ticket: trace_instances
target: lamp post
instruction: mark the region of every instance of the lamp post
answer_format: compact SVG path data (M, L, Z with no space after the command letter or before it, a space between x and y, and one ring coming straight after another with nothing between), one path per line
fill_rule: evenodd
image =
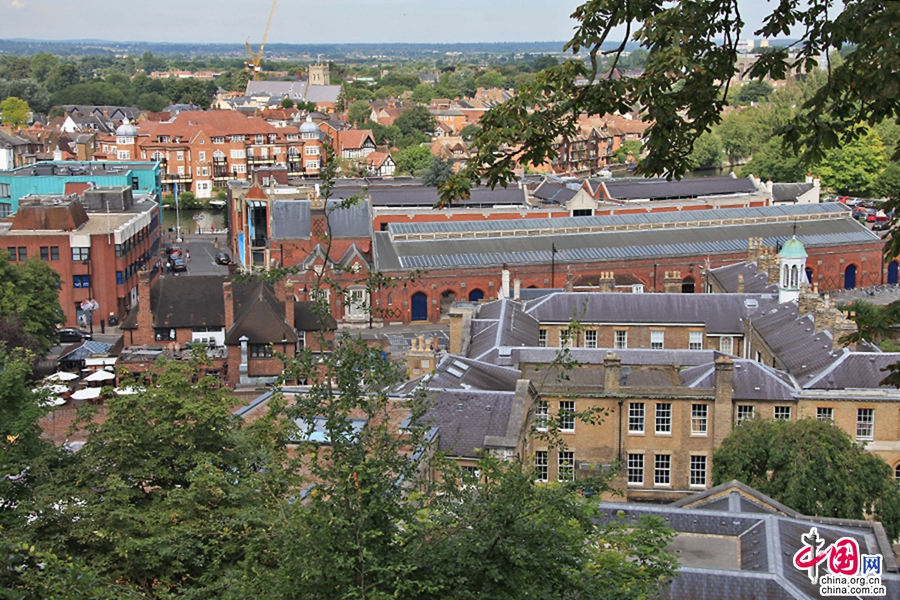
M555 257L557 250L553 242L551 249L551 289L555 289Z
M80 307L83 313L85 323L89 326L91 335L93 335L93 312L99 309L99 304L92 297L92 277L91 260L89 258L81 262L88 267L88 280L89 298L81 303Z

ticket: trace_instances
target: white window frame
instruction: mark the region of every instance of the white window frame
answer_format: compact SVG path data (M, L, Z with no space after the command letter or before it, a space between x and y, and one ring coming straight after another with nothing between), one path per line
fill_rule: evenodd
M368 289L362 288L352 288L347 290L344 309L345 314L345 318L354 320L367 319L369 315Z
M703 331L689 331L689 350L703 350Z
M774 420L779 420L792 421L792 406L774 406L773 415Z
M575 417L574 413L575 409L575 402L570 400L565 400L563 401L559 401L558 408L558 412L559 430L562 432L574 432L575 428Z
M856 439L861 440L874 440L875 408L857 408L857 426Z
M614 330L614 349L626 349L628 346L628 330Z
M535 411L535 429L538 431L546 431L548 426L549 416L549 402L544 400L540 400L536 402Z
M549 479L549 455L548 451L535 451L535 472L536 470L535 480L539 482L547 482Z
M734 340L733 336L721 336L719 344L719 351L724 354L733 355Z
M130 159L130 151L126 150L119 150L117 153L117 159L123 161L131 160Z
M597 348L598 333L597 330L585 330L585 348Z
M834 418L834 407L816 407L816 416L817 420L822 421L829 422L833 422Z
M695 488L700 487L705 488L707 485L707 465L708 463L706 455L690 455L689 476L689 483L690 487Z
M654 486L659 487L671 487L671 472L672 462L670 454L654 454Z
M650 345L651 349L665 349L665 331L661 330L651 330L651 340Z
M645 434L646 407L644 402L630 402L628 406L628 434Z
M547 329L540 329L539 332L538 347L547 347L547 343L548 331Z
M753 418L755 413L755 409L754 405L738 405L737 408L736 424L739 425L745 420Z
M309 156L315 156L320 155L320 150L319 146L315 145L306 145L305 148L305 154Z
M566 451L558 451L558 463L557 480L561 482L574 481L575 472L574 457L574 451L568 450Z
M243 149L231 149L230 152L230 157L233 159L246 159L246 151Z
M655 408L655 434L670 435L672 434L673 403L656 403Z
M705 404L692 404L691 412L691 435L707 436L708 432L708 427L709 405Z
M635 486L644 486L644 455L637 453L629 453L627 456L626 475L627 473L627 484Z

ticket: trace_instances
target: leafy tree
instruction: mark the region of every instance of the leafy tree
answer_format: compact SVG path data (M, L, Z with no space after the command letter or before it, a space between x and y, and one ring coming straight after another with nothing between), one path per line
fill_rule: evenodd
M436 120L427 107L421 106L413 106L403 111L394 121L394 125L397 126L404 135L408 135L414 132L419 132L428 135L434 132L436 125Z
M876 179L872 190L879 196L896 200L900 200L900 164L891 161L885 168Z
M767 82L759 80L751 80L741 86L740 90L737 96L738 102L747 103L758 102L768 97L773 92L773 87Z
M417 77L410 75L403 75L396 73L389 73L380 79L377 84L377 88L395 88L401 91L412 90L420 83Z
M891 467L878 456L867 451L832 423L806 417L794 422L757 419L745 421L733 430L714 454L713 461L714 486L735 478L804 514L833 518L862 519L867 515L873 515L882 522L891 540L900 538L900 493L894 480Z
M756 109L751 108L732 112L725 116L720 124L715 130L721 138L723 150L728 160L733 163L751 156L759 147L761 142L760 138L767 133L760 130L760 112Z
M2 123L18 127L27 124L31 111L27 102L14 96L11 96L0 102L0 117L2 117Z
M140 67L147 75L155 71L165 71L167 66L165 59L154 55L151 51L145 51L140 58Z
M45 262L33 257L23 263L14 264L9 262L9 255L5 252L0 252L0 319L15 318L30 341L26 347L34 350L37 355L42 356L55 344L56 327L63 322L63 313L59 303L59 275Z
M420 145L414 145L408 147L393 155L396 165L396 170L397 174L409 174L413 175L421 172L430 166L432 162L433 156L427 147Z
M433 156L430 164L424 170L421 175L422 184L431 187L437 187L444 183L453 173L453 162L443 157Z
M50 76L46 83L48 90L52 93L58 92L68 87L78 84L81 80L81 76L77 67L71 64L66 63L58 66Z
M705 133L698 138L694 143L694 148L691 157L694 168L716 168L722 166L724 157L721 140L718 135L711 133Z
M368 121L372 111L372 106L367 102L363 100L358 100L351 104L347 112L348 120L358 128L360 128Z
M900 305L894 303L883 306L878 306L861 300L857 300L851 304L841 308L852 313L850 318L857 324L857 331L844 337L841 341L845 343L856 343L867 341L875 345L879 345L891 339L893 335L892 327L900 320Z
M535 80L535 75L531 73L521 73L512 77L512 87L517 90L531 83Z
M770 179L776 182L794 182L803 180L806 171L800 159L795 155L786 151L778 140L772 139L767 142L757 151L753 155L751 159L742 169L743 174L755 174L765 181Z
M80 104L91 105L110 105L121 106L130 104L129 98L118 88L111 84L100 81L89 81L64 88L52 94L50 101L52 105Z
M424 104L429 104L434 97L435 99L435 88L429 84L422 83L422 84L417 85L412 94L411 98L413 102Z
M137 108L154 112L161 112L169 103L165 97L158 93L154 92L141 94L137 99L135 105Z
M557 66L559 64L559 60L555 57L550 55L542 55L534 60L532 66L535 71L540 71L548 68Z
M478 88L483 88L487 89L492 88L504 88L506 85L506 79L500 72L493 70L488 70L474 78L474 85Z
M469 124L464 127L460 130L459 135L461 137L466 141L472 141L477 134L480 130L479 126L475 124Z
M48 92L42 85L31 79L21 79L9 81L0 81L0 100L13 96L25 101L34 112L42 114L46 113L49 109L50 105L50 100Z
M154 597L196 588L209 598L222 595L223 575L238 568L241 559L268 535L273 497L284 497L278 473L284 454L280 429L242 428L241 419L230 412L231 401L220 379L200 373L204 357L196 355L191 363L160 361L141 383L146 391L131 395L115 396L107 401L107 417L102 424L91 423L92 409L81 415L90 433L82 449L52 465L53 476L35 490L34 508L37 518L22 531L25 540L41 548L83 558L110 581L125 582Z
M540 72L533 84L519 89L517 97L491 110L481 120L483 129L477 140L478 155L468 163L470 176L492 185L509 181L517 164L541 164L556 155L553 139L573 136L580 114L616 114L639 107L652 125L647 132L647 157L638 168L642 172L680 177L695 165L691 157L695 139L719 122L729 84L736 72L737 44L744 26L739 3L676 1L663 3L640 0L591 0L576 8L572 16L580 23L565 49L574 53L586 52L587 60L580 56ZM775 48L761 55L749 72L749 77L781 79L794 61L815 72L823 49L855 47L821 76L826 79L788 124L778 130L792 152L801 153L805 164L816 164L827 151L865 135L859 123L877 123L900 113L900 96L894 92L900 83L900 70L894 68L900 19L900 3L877 0L848 0L841 9L827 10L822 2L803 3L785 0L774 4L755 37L771 38L793 29L803 33L791 47ZM607 77L606 70L618 64L629 40L637 42L649 53L641 76L626 78ZM626 38L610 53L603 43L622 29L626 29ZM797 51L797 59L788 57L789 51ZM575 83L587 78L587 85Z
M294 101L290 98L286 96L282 100L280 104L282 108L289 109L293 108L294 106Z
M52 54L45 52L39 52L32 57L30 65L31 69L31 78L38 82L44 83L49 76L59 65L59 59Z
M839 193L859 195L869 195L875 187L876 181L884 166L884 148L876 133L869 128L866 133L857 137L840 147L827 151L817 169L823 184Z

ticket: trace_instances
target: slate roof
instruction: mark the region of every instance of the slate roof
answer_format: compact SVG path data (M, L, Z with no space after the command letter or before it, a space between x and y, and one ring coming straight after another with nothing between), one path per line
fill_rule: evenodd
M283 340L289 343L296 343L298 334L285 322L285 308L284 303L277 300L269 284L262 281L256 282L242 300L240 308L235 308L235 321L231 328L227 331L225 341L226 345L239 345L241 337L248 337L248 344L263 344Z
M735 293L738 288L739 275L743 275L745 293L773 294L778 292L778 286L774 284L769 284L767 272L759 273L757 263L744 262L715 268L709 271L727 293Z
M555 203L563 205L577 194L577 190L573 190L566 187L566 186L544 181L532 192L532 196L539 199L543 202Z
M319 318L312 309L313 303L304 301L296 301L294 304L294 326L297 331L311 331L330 330L332 331L337 329L337 323L333 316L329 314L324 320Z
M416 207L430 208L437 204L440 199L437 189L424 186L395 186L389 187L370 188L368 194L374 207ZM470 195L470 199L461 201L453 206L466 207L488 208L498 205L520 205L527 208L525 191L514 186L506 188L499 187L493 190L486 188L473 188Z
M653 200L677 199L730 194L751 194L759 192L757 188L749 178L713 177L685 178L679 181L668 181L664 179L632 179L620 181L612 180L602 180L612 199L626 200L646 199Z
M795 401L800 388L790 375L778 370L755 361L733 357L734 368L733 373L733 400ZM684 370L680 374L683 385L693 388L710 388L715 386L715 363L709 363Z
M857 541L861 553L884 556L882 582L887 588L887 598L900 596L900 578L892 549L881 525L866 521L827 519L801 515L738 482L730 482L667 506L630 503L602 503L600 522L604 523L620 517L632 522L647 514L664 518L677 535L670 548L683 548L679 558L681 566L673 583L661 594L661 598L709 600L732 598L791 600L820 598L818 586L814 587L806 573L792 566L793 555L801 548L801 537L815 526L827 545L846 536ZM727 540L734 540L734 552L709 556L711 548L727 548L721 544Z
M452 355L447 355L442 358L435 371L427 381L426 386L430 389L438 390L459 389L459 390L474 389L486 391L515 391L516 383L520 377L519 369L499 366L489 363Z
M812 314L800 317L796 303L779 304L776 300L761 302L757 312L750 317L747 329L753 329L762 337L790 374L794 376L801 387L810 382L814 376L831 364L840 353L833 351L833 337L830 331L815 332Z
M426 420L438 429L438 449L451 455L476 458L476 449L485 447L484 441L486 436L506 436L507 429L514 392L502 392L467 390L446 390L434 397L434 405L426 416Z
M539 328L539 324L537 320L524 312L522 304L508 299L503 299L479 307L478 315L473 319L472 337L470 353L471 357L484 359L488 353L501 347L533 346L537 344Z
M104 354L108 352L112 346L112 344L90 340L86 340L76 347L68 349L59 357L58 361L81 361L94 354Z
M803 386L808 389L816 389L841 390L879 387L894 392L898 391L892 385L876 385L875 382L879 382L890 374L885 369L900 362L900 353L886 353L876 352L864 353L845 350L836 361Z
M272 239L302 239L309 238L311 234L312 213L311 202L307 200L275 200L272 204ZM332 237L339 238L367 238L371 235L372 219L367 201L361 201L351 206L341 207L339 201L332 200L327 203L328 211L328 218Z
M529 303L526 312L541 323L567 323L573 318L580 323L659 323L693 325L705 325L708 334L741 335L744 330L741 318L753 314L752 301L758 301L759 296L744 294L628 294L575 292L552 294ZM744 300L751 300L749 307Z
M790 202L795 201L800 196L813 189L814 185L811 183L773 183L772 190L772 194L774 202Z

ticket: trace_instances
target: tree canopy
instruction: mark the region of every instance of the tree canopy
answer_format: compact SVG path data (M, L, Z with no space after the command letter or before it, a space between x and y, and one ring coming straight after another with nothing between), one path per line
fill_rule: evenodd
M27 123L31 111L27 102L14 96L11 96L0 102L0 117L2 117L2 123L10 125L14 127L19 127Z
M6 251L0 251L0 320L3 324L0 345L7 345L7 351L16 348L26 348L41 356L55 344L55 328L63 321L63 312L59 302L59 275L45 262L33 257L22 263L11 263L9 255Z
M890 539L900 537L900 496L891 467L878 456L868 451L831 422L806 417L794 422L756 418L745 421L734 429L715 452L713 458L713 475L714 485L737 479L805 515L862 520L867 515L873 515L883 524Z
M555 154L553 139L574 134L580 113L599 115L628 112L637 107L650 126L647 132L647 156L638 167L642 173L679 177L693 167L692 153L696 139L720 121L730 83L737 70L738 44L745 23L737 2L696 2L685 0L663 3L647 0L588 0L571 15L580 23L566 50L587 53L587 60L573 59L541 71L533 83L520 87L516 98L489 111L481 120L483 130L476 139L477 155L469 164L468 176L494 185L508 181L517 163L542 164ZM900 117L900 68L899 3L880 0L848 0L840 11L824 1L779 0L754 35L768 39L800 30L801 38L789 47L778 47L760 55L747 75L756 79L782 79L793 64L816 72L822 53L851 48L839 63L831 61L823 84L802 104L792 120L777 128L785 143L808 164L820 161L828 150L866 135L860 124L874 125L887 118ZM644 70L637 77L613 77L613 68L619 64L628 41L638 42L647 52ZM625 29L621 44L607 51L604 44Z

